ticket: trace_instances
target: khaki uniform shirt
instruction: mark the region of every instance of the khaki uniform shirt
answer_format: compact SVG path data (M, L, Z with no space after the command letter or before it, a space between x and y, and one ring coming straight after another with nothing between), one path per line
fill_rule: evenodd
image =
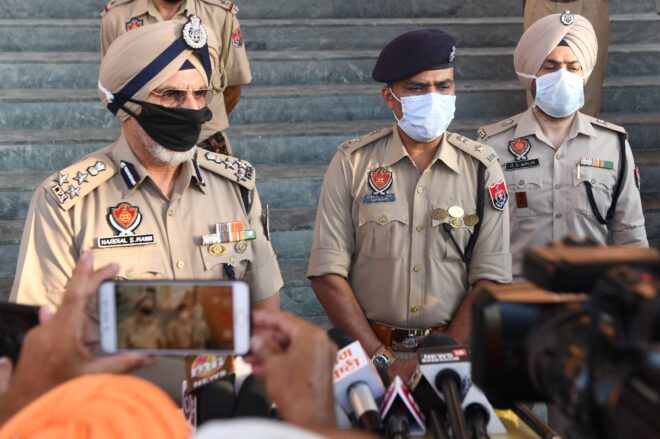
M459 206L464 210L465 218L476 213L477 173L479 161L486 165L485 188L503 180L497 158L490 147L451 133L446 133L431 164L421 175L405 149L396 127L381 130L343 144L332 160L326 173L319 201L308 273L309 277L333 274L348 278L354 293L367 318L392 326L408 328L428 328L447 323L469 291L469 285L483 278L505 283L511 281L511 257L509 252L508 213L505 205L502 211L494 209L487 194L480 235L475 247L469 271L442 225L452 219L446 214L450 207ZM391 186L379 196L391 201L372 202L375 190L369 186L370 173L383 166L391 172ZM462 225L451 232L461 248L465 249L475 226Z
M596 119L578 112L567 139L559 148L555 148L543 133L534 116L532 109L512 118L479 129L479 136L496 150L499 156L508 186L511 202L509 211L511 216L511 246L514 276L522 276L522 260L525 251L531 247L542 246L570 235L587 237L603 243L644 247L648 246L644 224L640 193L635 181L635 166L630 146L626 143L627 167L614 218L607 226L598 222L588 199L585 182L591 182L594 198L603 219L612 203L612 197L619 172L620 141L617 132L626 132L621 127ZM519 152L523 145L529 145L529 151L524 154L526 160L516 160L516 155L509 148L509 143L519 139ZM596 159L591 166L581 165L578 172L578 163L583 159ZM521 168L520 163L533 166Z
M232 266L236 279L245 281L250 285L252 302L267 298L278 292L283 284L275 254L265 235L261 220L261 204L255 187L255 173L250 163L198 149L196 160L183 163L175 182L172 197L168 200L154 183L122 135L117 142L88 156L44 181L33 196L25 224L11 299L21 303L58 305L67 281L82 250L92 250L96 268L115 261L121 267L117 277L124 279L228 279L227 266ZM257 239L209 245L202 245L202 236L216 233L216 224L243 222L245 229L255 230ZM249 190L253 202L247 214L241 198L239 185Z
M172 19L186 21L188 15L193 14L199 16L207 29L213 31L219 44L222 44L226 14L232 14L232 34L226 68L228 86L247 84L251 82L252 77L245 49L245 43L236 14L239 10L233 3L223 0L185 0L180 10ZM109 3L101 14L101 50L103 56L112 42L118 37L132 29L163 21L161 16L151 0L117 0ZM213 134L226 130L229 125L223 97L219 92L208 106L213 113L213 118L203 126L200 139L204 140ZM218 86L220 74L216 68L213 78L213 83Z

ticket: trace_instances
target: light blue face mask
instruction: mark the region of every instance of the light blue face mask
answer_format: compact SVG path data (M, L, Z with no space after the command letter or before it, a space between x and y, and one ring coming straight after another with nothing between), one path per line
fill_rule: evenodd
M538 77L517 72L519 76L531 79L536 79L536 91L535 104L548 115L557 118L567 117L581 108L584 104L584 78L568 71L563 68L554 72Z
M424 95L414 96L407 96L400 99L394 94L393 90L390 89L394 98L401 103L403 115L400 120L394 115L399 127L409 136L418 142L427 143L436 139L444 133L454 117L455 109L456 96L450 95L444 95L432 92Z

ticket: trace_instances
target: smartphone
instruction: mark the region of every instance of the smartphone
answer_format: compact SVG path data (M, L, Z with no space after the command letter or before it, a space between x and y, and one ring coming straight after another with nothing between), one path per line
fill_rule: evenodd
M244 355L249 349L250 325L250 296L248 284L238 281L107 281L101 284L98 293L100 347L103 352L110 353L133 351L158 355L192 355L211 353Z
M4 356L9 357L16 366L25 335L31 328L39 324L39 306L22 305L14 303L0 302L0 357Z

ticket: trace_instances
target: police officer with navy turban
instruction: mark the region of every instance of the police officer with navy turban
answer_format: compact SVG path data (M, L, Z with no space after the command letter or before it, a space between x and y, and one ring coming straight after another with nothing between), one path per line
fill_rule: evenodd
M454 39L439 29L425 29L405 33L392 40L380 53L372 74L373 79L383 84L381 91L383 102L392 112L393 125L343 143L329 165L320 195L308 272L314 290L333 324L342 327L362 344L374 362L388 366L391 374L406 377L416 365L415 352L423 337L434 331L443 331L462 343L469 339L470 305L476 285L485 280L505 283L511 280L511 257L509 251L508 195L496 154L490 147L447 130L454 117L456 101L454 63L458 56Z

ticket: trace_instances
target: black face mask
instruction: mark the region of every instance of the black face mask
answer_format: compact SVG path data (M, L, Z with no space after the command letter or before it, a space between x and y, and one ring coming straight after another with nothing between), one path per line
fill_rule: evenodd
M122 106L121 108L136 119L138 123L151 138L161 146L176 152L184 152L189 150L198 143L202 125L212 118L212 111L206 107L197 110L182 108L168 107L143 101L133 100L128 101L141 105L142 110L138 115Z

